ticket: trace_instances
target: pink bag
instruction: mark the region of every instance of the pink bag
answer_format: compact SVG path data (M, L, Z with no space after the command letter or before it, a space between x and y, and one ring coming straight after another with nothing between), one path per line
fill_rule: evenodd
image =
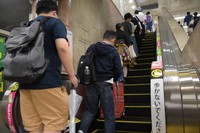
M125 113L124 100L124 83L120 81L121 82L117 82L113 84L113 90L114 98L115 114L115 118L118 119L122 117L122 115L123 117ZM100 118L104 118L103 110L101 106L100 109Z

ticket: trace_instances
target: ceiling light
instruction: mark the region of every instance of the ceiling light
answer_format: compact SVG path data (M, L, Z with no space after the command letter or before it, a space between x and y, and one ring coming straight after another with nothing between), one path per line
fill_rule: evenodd
M134 5L130 8L135 9L137 7Z
M177 17L173 18L176 20L183 19L186 17L184 16L182 16L181 17Z
M133 3L133 0L129 0L129 3Z

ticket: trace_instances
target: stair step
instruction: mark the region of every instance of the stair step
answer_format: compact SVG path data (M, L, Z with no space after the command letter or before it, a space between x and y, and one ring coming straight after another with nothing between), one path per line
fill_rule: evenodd
M145 60L152 59L156 59L156 56L153 56L156 54L149 53L149 54L145 56L143 55L142 57L142 55L136 58L136 60Z
M149 83L150 81L150 75L145 75L141 76L129 76L125 78L125 83L130 84L128 83L136 84Z
M147 69L133 69L128 71L128 76L135 75L150 75L151 69L149 68L145 68Z
M156 40L147 41L143 40L141 44L141 46L148 45L149 46L150 45L154 45L155 47L156 43Z
M155 53L156 50L150 49L148 50L142 50L141 49L140 54L144 54L145 53L146 54Z
M143 84L125 84L124 87L124 92L125 94L129 93L133 94L131 93L150 93L150 83L147 83Z
M141 45L141 47L154 46L156 46L156 42L154 41L150 42L143 42Z
M155 42L154 43L156 42L156 38L147 38L143 40L142 39L142 44L151 43Z
M135 94L136 93L132 94L124 94L125 103L145 103L150 104L150 93L139 93Z
M151 116L151 108L150 104L140 103L126 103L125 106L125 115L128 116Z
M151 130L151 118L147 117L131 117L125 116L124 118L119 120L115 120L116 124L116 130L120 130L129 131L127 132L131 131L135 131L138 132L136 131L143 132L150 132ZM104 126L104 119L97 119L98 123L98 127L101 127L102 130ZM124 133L126 133L125 131Z
M136 58L136 62L139 64L140 63L145 63L150 62L150 63L156 60L156 57L150 57L148 58L145 57L141 58Z
M151 66L151 62L147 62L149 63L139 63L136 65L134 65L134 68L137 69L141 69L150 68Z
M138 54L140 55L136 58L143 57L152 57L156 56L156 53L149 53L145 54ZM144 50L145 50L145 49L144 48Z
M156 48L155 44L154 46L141 46L140 48L141 50L150 49L156 49Z

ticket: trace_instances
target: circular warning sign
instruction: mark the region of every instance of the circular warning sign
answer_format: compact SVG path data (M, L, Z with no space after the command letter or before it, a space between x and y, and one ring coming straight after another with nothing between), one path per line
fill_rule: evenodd
M152 69L151 76L154 78L162 77L162 70L160 69L154 69L153 71Z

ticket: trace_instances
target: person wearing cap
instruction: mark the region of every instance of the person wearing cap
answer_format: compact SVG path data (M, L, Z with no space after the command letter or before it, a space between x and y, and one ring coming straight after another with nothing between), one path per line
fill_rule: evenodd
M144 24L146 19L146 15L142 12L142 8L140 7L138 7L137 10L138 10L138 14L136 14L136 15L140 22L142 27L142 34L141 35L143 40L145 37L145 25Z

